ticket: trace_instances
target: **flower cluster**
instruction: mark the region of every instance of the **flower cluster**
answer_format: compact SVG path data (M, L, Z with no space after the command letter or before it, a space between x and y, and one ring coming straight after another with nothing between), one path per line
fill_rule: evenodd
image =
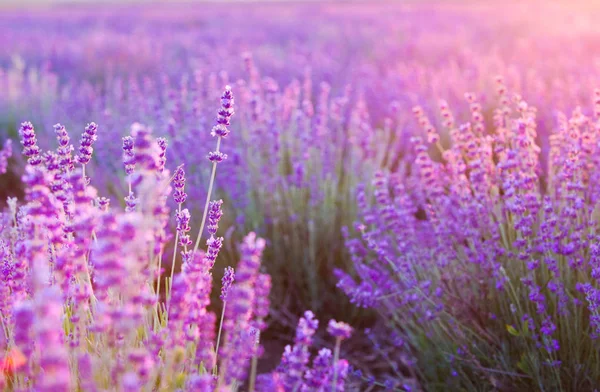
M261 375L260 382L263 390L300 391L324 392L329 391L344 391L345 380L348 374L348 361L339 358L339 354L341 337L338 331L343 331L343 338L350 338L351 328L346 324L330 320L328 332L338 340L334 356L330 349L325 348L321 349L312 361L312 366L309 366L310 358L310 351L319 323L314 317L313 312L307 310L299 321L293 346L286 346L280 363L275 372L269 374Z
M166 301L161 290L163 253L168 242L168 222L169 170L165 168L167 139L155 139L148 127L135 122L130 135L122 139L130 195L125 210L111 207L110 198L102 197L84 175L85 166L91 162L97 127L93 122L86 127L77 159L70 157L73 150L66 128L58 123L54 128L58 143L56 151L40 152L31 123L23 123L20 134L29 161L22 179L26 187L26 198L20 206L11 198L8 211L0 213L0 294L0 317L4 328L0 340L1 351L11 353L9 368L1 361L0 387L22 390L56 391L112 389L134 391L146 389L220 391L235 387L246 380L248 365L260 356L260 331L264 331L269 313L271 277L260 272L261 258L266 242L251 232L243 240L236 275L228 266L222 280L221 299L228 304L221 321L224 337L220 352L215 342L217 318L208 308L212 289L212 269L224 240L216 236L222 213L222 200L210 202L207 209L209 239L206 251L190 249L191 212L181 206L185 201L183 168L178 166L174 181L179 207L175 214L177 240L172 263L174 267L179 244L183 261L182 271L167 278ZM225 90L219 122L228 125L233 100L230 90ZM0 154L10 157L10 141Z

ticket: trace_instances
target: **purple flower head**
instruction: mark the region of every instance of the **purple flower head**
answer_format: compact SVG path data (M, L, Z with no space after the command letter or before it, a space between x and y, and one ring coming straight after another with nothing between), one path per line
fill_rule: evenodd
M108 211L110 204L110 199L109 199L105 197L99 197L95 200L97 200L97 204L100 210L105 212Z
M217 113L216 123L211 132L212 137L221 137L225 138L229 133L227 126L231 125L230 124L230 119L234 112L233 106L234 102L233 94L230 86L226 86L225 90L221 97L221 107Z
M135 197L135 195L131 191L124 199L126 204L126 208L125 209L126 212L134 212L139 202L139 199Z
M42 159L40 149L37 145L37 141L34 128L31 122L23 122L19 130L19 134L21 137L21 142L24 148L23 153L28 159L28 163L32 166L37 166L42 163Z
M160 172L164 171L164 169L166 161L166 151L168 144L167 140L164 138L157 138L156 140L158 145L160 149L158 168Z
M303 317L299 320L296 332L295 342L294 346L286 346L281 362L276 371L282 376L282 380L287 390L305 390L306 388L303 383L303 379L310 357L309 349L312 344L314 335L318 327L318 320L315 319L312 311L306 311Z
M231 267L226 267L224 273L222 280L222 283L220 299L223 301L227 301L227 296L229 289L234 281L235 279L235 272L233 268Z
M206 266L210 269L213 267L215 262L223 243L223 237L217 237L211 236L207 241L207 249L204 260Z
M223 214L221 207L223 203L222 199L217 201L211 201L209 206L207 231L211 236L215 236L217 232L218 228L218 224Z
M226 334L225 339L226 343L220 356L222 365L228 370L225 378L228 385L237 380L245 373L248 363L256 345L256 337L247 336L252 327L252 319L255 294L254 287L260 266L261 257L265 244L264 240L256 237L255 233L251 232L245 237L240 249L241 258L238 264L234 283L227 294L227 302L223 327Z
M131 133L134 143L134 156L132 164L139 164L142 170L157 171L159 164L158 160L160 153L160 148L157 143L153 141L151 130L139 123L134 123L131 127Z
M331 350L323 347L313 361L312 369L307 370L305 375L306 385L306 391L310 390L315 391L330 387L331 367L333 356Z
M315 334L319 324L319 322L312 311L306 310L303 317L299 319L298 325L296 331L295 344L302 344L308 346L312 345L312 341L314 334Z
M131 136L127 136L122 138L123 160L125 168L126 174L128 175L132 174L135 168L135 158L133 148L134 150L134 141Z
M191 229L189 225L190 220L191 216L188 209L184 209L177 212L176 215L176 219L177 231L179 235L179 242L181 246L185 247L190 246L192 242L188 234L187 234Z
M174 199L176 203L181 204L185 202L187 198L187 195L184 190L186 181L185 176L185 172L182 164L176 168L172 182L175 189L174 195Z
M334 320L330 320L329 324L327 329L328 333L334 337L342 339L347 339L351 336L352 332L352 328L347 324L343 322L338 322Z
M76 160L83 165L85 165L89 163L91 159L93 151L93 145L97 138L97 126L94 122L87 124L87 125L81 137L79 150L79 154L77 155Z
M63 125L59 124L54 124L54 130L58 143L57 153L59 157L59 163L63 171L72 171L74 167L72 155L74 148L70 143L70 138L66 129Z
M227 159L227 154L225 154L219 151L215 151L213 152L209 152L208 157L206 158L210 159L208 160L214 163L219 163Z

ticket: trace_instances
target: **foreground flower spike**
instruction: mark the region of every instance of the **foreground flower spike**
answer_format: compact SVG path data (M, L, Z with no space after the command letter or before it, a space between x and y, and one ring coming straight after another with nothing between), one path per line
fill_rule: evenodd
M223 274L222 282L220 298L223 301L227 301L227 295L229 290L235 279L235 272L233 268L231 267L226 267L224 271L224 276Z
M12 140L8 139L7 139L4 144L2 150L0 150L0 175L6 173L8 168L8 160L12 155Z
M21 144L24 146L23 153L28 159L28 163L32 166L37 166L42 163L42 159L40 149L37 144L36 134L33 126L31 122L23 122L19 130L19 134L21 138Z
M217 232L218 228L219 221L223 215L221 208L223 203L222 199L217 201L211 201L209 206L208 219L208 223L207 230L210 236L215 236Z
M186 248L192 244L192 241L187 233L191 230L189 225L191 217L188 209L183 209L176 212L176 226L177 232L179 239L179 243L182 247Z
M302 390L304 383L303 377L306 371L310 358L310 349L312 345L314 336L318 327L319 323L314 317L313 312L307 310L299 321L296 331L295 344L292 346L289 345L285 347L281 362L276 371L281 375L283 385L286 387L286 390Z
M54 124L54 130L58 143L58 147L57 152L60 158L60 165L64 172L71 172L74 168L72 153L74 149L73 145L71 144L69 135L66 129L63 125L59 124Z
M222 282L220 298L223 302L223 306L221 316L215 349L215 352L218 356L220 344L226 307L227 303L227 296L231 286L235 279L235 270L231 267L227 267L224 271Z
M228 305L225 312L225 319L223 327L225 332L225 344L219 356L222 372L219 379L219 385L230 385L245 378L248 366L253 353L253 349L256 343L256 336L247 335L252 325L253 308L255 301L255 285L265 244L264 239L258 238L255 233L251 232L244 239L240 248L241 258L236 271L235 282L231 287L227 295ZM243 346L244 350L240 350Z
M97 138L97 127L96 123L92 122L87 124L83 133L81 137L80 143L79 152L76 158L77 162L83 165L87 165L90 161L92 156L93 150L93 145Z
M221 97L221 107L217 113L216 123L211 132L212 137L220 137L224 138L228 136L229 132L228 126L230 125L230 119L234 112L234 99L232 91L230 86L226 86L224 91Z
M327 330L329 334L336 338L343 339L347 339L351 336L352 332L352 327L347 324L342 322L338 322L334 320L330 320Z
M220 143L221 138L226 138L230 132L228 128L230 124L230 119L234 112L233 106L234 102L233 94L230 86L226 86L225 90L221 97L221 108L217 111L216 125L212 128L211 135L218 138L217 147L216 151L210 152L208 156L208 159L215 164L223 161L227 159L227 155L219 151Z
M156 141L160 149L158 168L159 171L162 172L164 171L166 160L166 151L168 144L167 140L164 138L157 138Z
M132 136L127 136L122 138L123 162L124 162L125 170L127 175L131 175L135 169L135 162L133 148L134 150L134 142Z
M305 378L306 382L305 387L302 391L320 391L325 390L330 387L331 371L331 365L333 358L331 350L327 348L323 348L318 353L317 357L314 358L312 368L306 371Z
M174 199L177 204L182 204L186 202L187 196L185 192L185 183L186 181L185 176L184 165L182 164L177 167L174 174L173 181L173 186L175 190L173 195Z
M212 168L204 209L204 211L200 227L194 246L194 253L198 250L201 240L207 216L216 174L217 164L227 158L227 155L220 152L220 148L221 140L228 135L229 131L227 127L230 125L230 118L234 112L233 107L234 103L233 94L229 85L227 85L221 97L221 107L218 112L216 123L211 132L212 137L217 137L216 150L209 153L208 158L212 163Z

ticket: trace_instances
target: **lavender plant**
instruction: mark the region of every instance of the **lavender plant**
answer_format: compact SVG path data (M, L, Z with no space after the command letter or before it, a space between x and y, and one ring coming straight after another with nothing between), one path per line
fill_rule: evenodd
M347 235L347 243L360 278L357 282L339 270L339 285L357 306L376 308L398 343L396 377L400 380L407 379L411 368L419 387L430 390L459 389L463 390L539 388L543 390L591 390L599 373L597 344L595 256L597 227L596 144L594 135L598 125L597 110L586 116L578 107L570 117L558 113L546 166L541 163L541 150L536 144L536 110L517 95L509 95L502 79L497 78L498 105L491 125L486 126L474 94L466 95L473 116L463 125L447 122L452 141L448 149L439 145L441 160L435 161L428 152L428 145L420 136L413 139L414 153L406 158L404 170L375 175L370 192L360 187L358 197L363 220L354 227L357 235ZM429 128L429 144L438 140L437 130Z
M77 157L70 156L73 150L66 128L55 125L59 145L56 151L43 151L37 146L35 129L31 123L22 123L20 134L28 162L23 180L26 186L26 196L23 204L9 199L9 209L0 215L0 255L2 259L0 318L2 329L0 348L3 357L0 387L8 391L27 390L48 391L105 390L139 391L144 390L236 391L245 382L252 362L252 386L256 375L256 359L260 354L258 333L265 328L269 310L270 276L260 272L264 240L249 232L240 246L241 259L233 282L233 270L229 269L223 283L222 296L229 304L222 315L223 341L220 351L215 343L217 318L209 308L212 285L212 268L219 253L222 237L215 237L220 218L222 201L207 203L208 231L207 250L193 249L189 235L189 211L180 207L185 202L183 170L179 166L173 179L165 165L166 140L152 137L151 129L137 122L124 142L124 160L131 195L135 195L135 206L128 202L125 210L110 206L109 198L99 197L92 179L85 176L85 167L90 161L97 127L93 122L87 125ZM183 263L182 271L169 279L167 301L160 299L161 263L168 237L166 220L171 212L166 202L173 182L179 206L176 215ZM224 93L222 103L230 117L233 97L229 86ZM221 108L217 127L224 125ZM8 143L2 154L10 155Z

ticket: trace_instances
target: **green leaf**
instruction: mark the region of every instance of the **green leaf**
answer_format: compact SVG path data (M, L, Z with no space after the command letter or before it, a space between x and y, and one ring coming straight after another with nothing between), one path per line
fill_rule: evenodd
M517 362L517 367L525 373L528 374L528 369L527 360L526 362L527 357L525 353L522 353L521 357L518 363Z
M508 325L507 323L506 328L507 330L511 335L516 336L520 336L519 332L511 325Z
M522 335L526 337L529 335L529 323L527 322L525 322L522 331Z

